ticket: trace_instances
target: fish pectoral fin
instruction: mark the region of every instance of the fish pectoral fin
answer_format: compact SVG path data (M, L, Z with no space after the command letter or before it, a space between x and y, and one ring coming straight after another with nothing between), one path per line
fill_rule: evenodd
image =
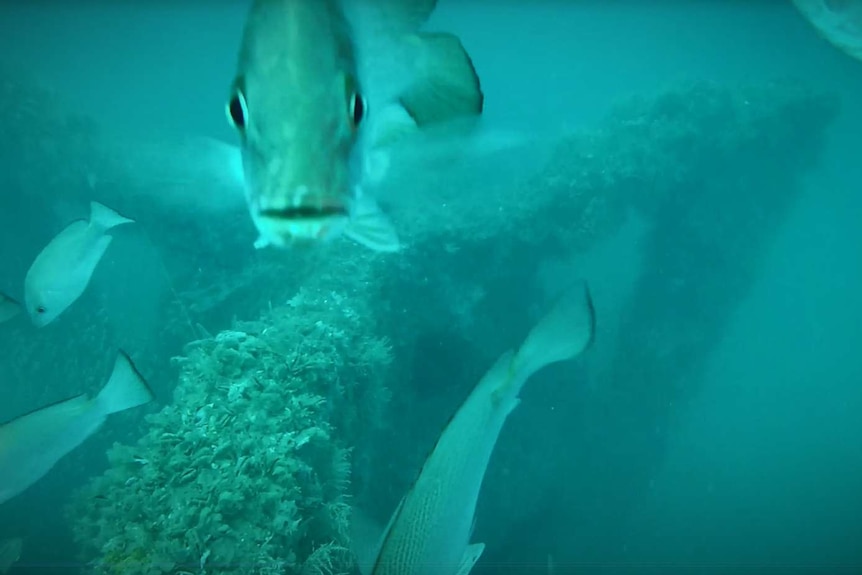
M400 95L400 102L418 126L441 123L464 117L477 116L482 114L484 99L479 78L469 56L458 38L450 33L419 33L408 39L418 47L418 69L417 76L410 86Z
M437 0L388 0L391 7L388 9L397 17L397 21L403 29L414 30L425 24L435 9L437 4Z
M398 236L388 217L384 214L370 197L362 197L357 200L348 223L343 233L357 243L375 251L384 252L395 252L400 250L401 246Z
M463 556L455 575L468 575L482 554L485 548L485 543L477 543L468 545Z
M387 106L378 112L376 116L371 141L371 149L376 150L390 146L400 140L416 132L418 128L417 123L408 111L401 104L394 104Z
M390 154L384 151L373 151L367 157L365 166L364 183L370 186L374 186L381 183L389 171L390 163Z
M436 7L438 0L342 0L342 6L347 10L352 24L366 27L373 22L379 30L385 30L391 33L404 33L414 31L426 23Z

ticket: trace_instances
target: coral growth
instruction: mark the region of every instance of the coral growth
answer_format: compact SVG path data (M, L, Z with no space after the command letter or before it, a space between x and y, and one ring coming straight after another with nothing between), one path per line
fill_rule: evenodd
M94 573L122 575L202 573L215 574L322 573L345 571L350 567L346 533L349 511L345 498L351 473L350 447L371 420L377 420L386 395L383 383L391 358L387 341L369 334L366 311L333 291L302 289L290 302L269 312L259 321L234 324L233 329L187 345L184 356L175 358L182 371L172 404L148 417L149 431L134 445L116 445L109 451L110 469L84 487L68 510L76 539L86 552Z

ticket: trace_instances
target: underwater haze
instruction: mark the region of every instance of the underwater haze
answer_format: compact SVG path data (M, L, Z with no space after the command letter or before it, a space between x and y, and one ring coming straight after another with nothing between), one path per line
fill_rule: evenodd
M134 575L359 573L354 517L361 511L383 526L415 479L450 418L501 354L518 346L566 287L582 279L589 284L596 315L595 341L578 359L550 367L530 379L497 442L481 489L472 541L486 544L472 574L862 574L862 63L834 46L788 1L584 1L441 0L426 26L459 36L481 79L487 132L518 135L505 145L394 174L378 191L405 248L395 254L373 253L345 238L298 249L253 248L257 235L244 200L215 169L199 137L238 143L224 113L249 2L10 2L0 5L0 129L0 294L23 303L27 271L41 250L72 221L87 218L93 200L135 221L106 231L113 238L82 294L51 324L36 328L25 310L0 326L0 475L25 464L3 460L15 418L80 394L96 395L108 380L118 349L128 353L156 400L109 416L101 428L23 492L0 503L0 573Z

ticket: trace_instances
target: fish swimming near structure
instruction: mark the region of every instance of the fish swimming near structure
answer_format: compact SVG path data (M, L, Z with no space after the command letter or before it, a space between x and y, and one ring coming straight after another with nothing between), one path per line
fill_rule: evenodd
M34 325L42 327L52 322L83 294L95 269L113 239L105 233L113 227L133 221L96 202L90 202L90 220L75 220L53 238L39 253L30 267L25 278L25 307Z
M484 550L484 543L470 543L477 500L488 463L501 430L508 416L519 403L519 392L532 375L547 365L574 358L583 352L592 342L595 328L595 316L588 288L582 284L566 292L547 315L533 328L517 352L505 352L480 381L443 430L414 483L397 507L381 537L374 537L367 519L360 512L354 513L354 545L357 562L363 575L467 575Z
M810 22L823 38L855 59L862 61L862 0L792 0L799 12Z
M82 395L39 409L0 426L0 504L21 493L49 472L60 459L80 445L101 427L109 415L148 403L155 397L129 357L123 352L119 352L109 380L94 399Z
M401 244L392 225L363 187L380 180L389 169L387 149L407 134L482 115L484 98L477 73L460 40L452 34L419 31L436 6L436 0L254 0L247 18L235 75L225 112L240 137L245 191L250 215L260 235L255 247L292 245L344 235L376 251L397 251Z

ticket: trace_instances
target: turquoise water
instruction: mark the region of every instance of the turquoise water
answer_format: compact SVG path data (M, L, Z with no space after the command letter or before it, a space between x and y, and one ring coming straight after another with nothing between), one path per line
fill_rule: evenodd
M411 185L387 190L386 204L412 246L400 255L373 257L346 241L303 252L253 251L254 232L242 203L226 199L198 175L177 184L200 158L176 142L200 134L234 141L222 113L246 10L245 4L133 7L103 3L3 5L4 73L0 291L21 299L23 275L42 246L93 199L108 203L138 223L118 231L86 294L55 324L37 331L22 317L0 326L3 421L57 400L101 388L117 347L128 350L157 394L155 404L118 415L26 492L0 507L0 538L23 537L22 559L9 573L74 573L96 560L103 572L141 572L170 555L175 564L155 572L264 573L241 539L258 544L277 533L267 557L296 557L273 572L296 573L325 540L349 547L335 504L359 505L384 521L410 484L444 423L498 355L521 340L558 290L577 276L590 281L598 315L597 341L583 359L536 376L501 435L482 490L474 539L488 546L472 573L862 573L862 271L859 258L862 174L862 65L831 46L786 2L542 3L442 1L429 26L459 34L483 80L488 125L535 134L540 143L437 173L410 174ZM263 458L266 439L316 421L328 436L286 479L267 466L230 515L205 523L179 481L203 447L181 451L182 465L145 438L157 433L191 434L203 405L239 414L211 444L257 433L243 456ZM339 371L301 371L278 399L251 395L257 406L294 398L300 385L323 399L306 421L272 418L271 429L244 427L229 384L292 358L301 334ZM293 535L263 503L263 484L287 501L293 484L322 490L308 500L296 496L305 527ZM275 350L235 367L212 340L226 329L255 335ZM169 509L193 510L201 534L229 526L219 545L188 543L189 524L159 518ZM147 487L133 487L150 472L122 464L116 441L159 470ZM331 454L352 447L349 487L336 480ZM327 348L314 332L318 321L349 336ZM336 572L350 570L350 558L336 554ZM166 490L177 497L169 507L157 497ZM202 354L183 347L195 339Z

